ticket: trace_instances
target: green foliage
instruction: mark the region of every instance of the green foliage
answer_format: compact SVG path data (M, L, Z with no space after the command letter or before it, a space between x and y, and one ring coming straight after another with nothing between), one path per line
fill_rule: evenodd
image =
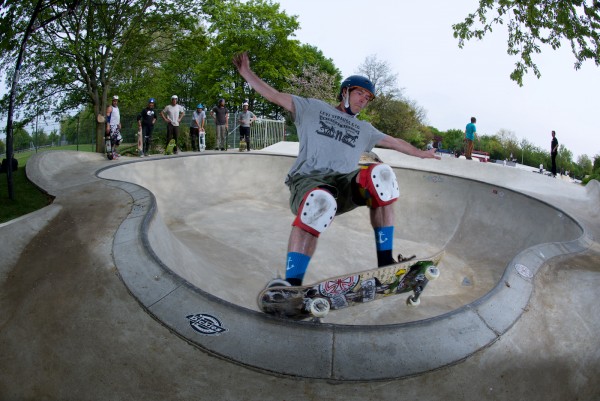
M32 141L31 135L24 129L22 125L16 125L13 129L13 145L14 149L25 149L29 148Z
M282 89L287 87L288 77L301 74L303 67L302 57L308 53L302 48L297 40L290 39L299 26L296 17L290 17L280 10L279 4L260 0L243 1L208 2L203 10L207 13L208 31L211 36L211 45L207 53L207 58L199 67L199 73L203 76L206 91L212 104L216 104L218 98L225 98L235 109L240 108L243 101L248 98L251 108L256 114L271 118L281 118L282 109L258 96L237 72L232 63L232 57L239 52L248 51L254 71L264 80L274 87Z
M480 40L497 25L506 25L508 29L507 50L508 54L519 57L510 78L522 87L524 75L531 69L538 79L542 74L533 60L534 54L540 54L544 45L556 50L565 42L569 44L575 59L574 68L579 69L584 61L589 59L600 66L600 7L597 0L550 1L536 0L479 0L479 5L476 11L468 15L463 22L453 25L454 37L458 39L460 48L464 47L466 41L473 39Z
M369 121L379 130L389 135L403 139L417 147L423 148L429 140L433 137L430 131L423 125L418 112L411 104L405 101L397 99L392 95L382 94L374 99L369 105L365 112Z
M21 117L26 121L44 110L50 110L59 115L87 103L93 111L93 115L104 114L108 97L118 91L118 86L135 80L131 73L133 65L150 68L160 50L169 49L172 43L164 42L162 47L155 46L156 38L162 34L173 37L176 32L180 35L197 20L191 17L197 14L200 5L182 0L117 0L109 2L88 1L82 1L72 14L65 15L32 32L20 76L20 90L17 102L22 113ZM32 3L9 0L4 3L15 22L14 29L1 40L0 64L11 69L15 59L16 46L23 34ZM50 19L66 4L58 1L54 6L44 9L39 20ZM104 134L102 126L98 125L96 131L96 140L100 145Z
M289 76L287 86L284 90L290 93L300 96L319 99L332 104L337 103L337 97L341 79L341 74L330 59L326 59L323 55L321 51L311 46L303 45L300 50L302 54L300 71Z
M458 129L451 129L443 133L442 132L438 133L443 137L442 144L442 149L447 149L452 151L461 150L463 147L464 132Z
M596 180L600 181L600 155L596 155L593 162L592 167L592 171L587 176L583 177L582 183L586 184L592 180Z

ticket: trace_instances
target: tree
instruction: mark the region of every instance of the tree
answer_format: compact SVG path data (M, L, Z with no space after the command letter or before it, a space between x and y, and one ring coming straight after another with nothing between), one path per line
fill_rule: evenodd
M584 61L590 59L600 66L600 1L596 0L549 1L541 0L479 0L479 5L476 11L468 15L462 23L453 24L454 37L459 39L459 47L463 48L466 41L473 39L480 40L497 25L508 25L508 54L520 57L509 77L521 86L523 85L523 77L531 68L538 79L542 75L533 59L533 55L541 53L541 46L546 45L556 50L565 42L569 43L575 59L574 68L579 69Z
M382 94L374 99L369 105L366 112L369 116L369 121L379 130L392 136L401 138L411 143L417 147L423 147L432 136L429 130L424 129L423 122L420 120L418 111L409 103L395 98L389 94Z
M432 139L433 135L430 129L424 125L427 112L413 101L402 97L402 91L398 88L397 75L393 73L391 68L387 62L378 60L375 55L371 55L359 66L357 73L365 76L375 85L376 97L369 105L365 112L360 114L359 118L369 121L379 130L392 136L401 138L417 147L424 147L428 141Z
M30 145L33 140L32 136L27 132L22 124L15 124L13 134L14 142L14 146L16 150L20 150L29 149Z
M29 51L24 60L24 67L21 72L22 86L19 102L24 115L30 118L41 110L52 110L59 115L87 103L94 111L94 115L104 114L108 97L118 89L119 85L125 83L132 65L150 67L155 59L155 55L173 43L159 41L160 36L173 37L177 34L182 35L198 20L191 17L199 13L199 3L182 0L116 0L109 2L100 2L93 0L82 0L78 8L71 14L47 24L31 35ZM31 11L30 1L8 0L5 4L15 16L14 33L26 31L23 20ZM11 64L14 58L14 41L9 40L1 55L0 62L6 66ZM104 126L98 123L96 129L96 151L103 152ZM54 2L53 9L62 2ZM52 8L41 14L52 12Z
M301 68L299 72L295 73L288 77L288 92L301 96L320 99L333 104L337 102L337 98L341 79L341 74L330 59L325 58L321 51L314 47L309 45L303 45L300 50L301 54Z
M393 73L391 68L388 62L378 60L376 55L369 55L365 60L358 68L358 73L367 77L375 86L376 96L387 95L391 96L393 98L402 98L402 90L398 88L397 79L397 73Z
M203 76L206 92L211 99L225 98L227 102L239 106L245 99L249 100L250 106L256 114L278 119L282 114L282 109L258 96L237 72L232 62L233 55L243 51L248 51L254 71L264 80L277 89L286 88L288 77L301 72L300 43L290 38L299 26L296 18L281 12L279 4L261 0L251 0L244 2L233 0L228 2L216 1L209 1L205 4L204 11L207 15L208 32L211 36L211 46L208 50L206 62L202 63L198 71Z
M440 133L442 137L442 148L454 151L464 148L463 147L464 132L459 129L450 129L443 133Z
M11 83L11 89L8 97L6 137L7 141L6 152L7 159L11 164L13 157L13 120L17 94L17 88L29 38L38 30L71 13L78 7L80 0L75 0L71 3L66 4L51 3L45 4L43 0L37 0L35 4L24 1L11 4L7 1L0 10L0 51L12 54L14 62ZM9 199L14 200L14 193L12 173L12 169L7 169L7 182ZM24 28L19 39L14 28L20 24ZM28 13L16 15L16 10L27 9Z

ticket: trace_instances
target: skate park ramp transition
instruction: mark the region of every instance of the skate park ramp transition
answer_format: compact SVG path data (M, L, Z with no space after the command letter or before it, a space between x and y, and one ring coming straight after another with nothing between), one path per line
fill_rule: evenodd
M583 228L573 219L551 205L524 194L481 181L410 168L395 168L401 192L396 205L394 252L423 258L444 250L440 277L428 284L418 308L405 305L405 294L329 313L320 323L287 321L258 312L256 297L269 279L284 273L288 237L293 217L288 205L289 192L283 181L295 157L275 154L226 152L142 159L101 169L97 176L120 183L135 198L129 222L124 222L115 239L115 261L126 284L143 305L162 322L200 346L226 358L278 373L338 380L368 380L407 376L455 362L492 343L517 320L530 297L533 276L548 257L579 250ZM375 242L367 208L360 208L336 218L330 228L323 234L304 280L306 284L347 273L370 269L376 266ZM257 324L270 335L260 340L238 337L222 344L216 338L189 330L193 308L206 308L209 317L222 316L213 324L219 326L230 312L236 316L227 331L244 331ZM431 349L410 365L388 354L390 344L397 344L397 335L419 329L421 335L431 326ZM268 358L274 343L287 343L304 334L327 340L304 352L295 365L275 362ZM351 341L369 341L374 349L372 360L359 369L348 365L360 347ZM119 254L119 244L126 255L137 242L159 265L152 268L148 262L136 263ZM180 289L186 293L174 301L163 301ZM462 333L449 343L443 331ZM324 361L323 370L315 369L315 357Z

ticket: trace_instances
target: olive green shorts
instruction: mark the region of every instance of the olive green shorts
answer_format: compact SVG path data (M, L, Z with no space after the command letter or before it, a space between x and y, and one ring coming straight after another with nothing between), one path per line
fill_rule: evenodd
M289 200L291 211L296 215L300 205L306 193L315 188L320 188L328 190L336 200L337 204L337 209L336 216L350 211L359 206L363 206L365 202L357 201L353 195L356 188L354 184L359 170L346 174L331 174L303 175L297 175L290 177L288 183L290 191L290 200Z

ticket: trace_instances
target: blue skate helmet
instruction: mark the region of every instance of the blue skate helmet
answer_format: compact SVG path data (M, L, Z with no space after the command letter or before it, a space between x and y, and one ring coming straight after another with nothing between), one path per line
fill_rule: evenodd
M341 101L344 99L343 94L343 89L346 88L350 90L357 87L363 88L371 93L373 100L375 97L375 85L366 77L358 75L353 75L346 78L342 83L340 87L340 91L338 96L338 100ZM345 109L349 114L353 115L355 114L351 112L348 101L348 97L346 97L345 102Z
M200 103L199 103L196 108L198 109L202 109L205 107Z
M154 98L150 98L148 102L149 103L155 103L155 99Z

